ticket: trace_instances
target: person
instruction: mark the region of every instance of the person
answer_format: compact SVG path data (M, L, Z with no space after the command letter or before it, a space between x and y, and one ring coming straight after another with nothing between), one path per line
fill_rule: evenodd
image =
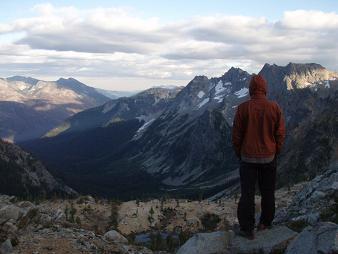
M275 195L274 197L276 178L277 156L280 152L285 138L285 121L281 110L277 103L267 99L267 81L260 75L255 75L251 78L249 88L250 100L239 105L236 112L233 124L232 137L232 141L235 152L240 161L240 174L241 196L238 205L237 213L239 224L239 234L250 239L254 239L255 215L255 186L257 180L261 196L261 212L260 219L257 230L263 230L270 227L274 218L275 208Z

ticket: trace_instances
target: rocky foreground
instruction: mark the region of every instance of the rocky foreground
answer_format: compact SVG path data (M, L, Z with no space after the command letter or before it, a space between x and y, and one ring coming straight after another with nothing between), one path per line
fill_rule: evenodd
M109 200L97 200L89 196L68 200L57 199L44 201L23 201L13 196L0 195L0 254L17 253L111 253L176 253L180 254L237 253L282 253L293 254L338 253L338 203L338 171L336 167L317 177L310 182L298 184L289 188L277 190L277 210L274 228L256 233L256 239L252 241L236 236L232 230L236 222L236 208L238 200L234 198L220 199L216 201L194 201L169 199L142 201L132 201L121 203ZM257 205L257 218L260 210Z

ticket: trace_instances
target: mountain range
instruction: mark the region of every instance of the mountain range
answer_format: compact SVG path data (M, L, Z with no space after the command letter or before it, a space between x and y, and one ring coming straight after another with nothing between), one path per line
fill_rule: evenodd
M84 110L90 108L100 105L108 101L114 94L114 98L120 97L122 93L93 88L82 83L75 79L71 78L66 79L61 78L56 81L44 81L28 77L15 76L7 78L0 78L0 137L11 142L18 142L41 137L49 130L61 123L74 114Z
M191 197L202 195L212 195L227 190L238 188L238 161L233 152L231 142L232 121L237 105L249 98L248 85L252 74L238 68L231 68L220 77L210 78L198 75L183 88L153 88L130 97L111 100L100 106L83 111L71 117L57 127L48 132L44 138L20 144L46 163L55 175L62 178L66 183L80 192L129 199L133 197L150 196L166 193ZM268 97L278 102L283 109L287 124L288 133L285 147L279 158L279 184L283 185L314 177L326 166L337 160L337 100L338 74L330 71L318 64L300 64L290 63L285 66L265 64L260 73L267 79L269 86Z

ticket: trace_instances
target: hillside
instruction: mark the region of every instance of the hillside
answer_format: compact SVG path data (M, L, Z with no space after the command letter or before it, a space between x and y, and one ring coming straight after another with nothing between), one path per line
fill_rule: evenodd
M73 196L78 194L74 190L56 180L48 171L41 162L35 159L34 157L17 146L0 140L0 194L16 195L22 197L50 197L54 195L69 196Z

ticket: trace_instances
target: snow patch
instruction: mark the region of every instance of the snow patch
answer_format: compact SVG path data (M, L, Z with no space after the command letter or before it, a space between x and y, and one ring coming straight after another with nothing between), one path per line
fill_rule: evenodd
M224 85L222 81L219 81L215 87L215 95L214 99L217 100L218 103L222 102L224 99L225 93L228 92L229 92L229 88L223 86L231 86L232 83L230 82L225 82Z
M249 89L247 88L241 88L241 89L235 92L234 94L239 98L241 98L247 96L249 92Z
M326 80L325 83L325 88L330 88L330 84L328 80Z
M202 91L198 91L200 92L196 95L201 99L203 96L204 98L205 93Z
M224 90L227 88L223 87L223 82L220 80L217 84L215 88L215 95L217 95L224 91Z
M205 98L203 101L198 104L198 108L200 108L204 106L205 104L209 102L209 98Z
M145 130L155 119L155 118L152 119L144 123L137 131L137 133L141 133L140 132Z

